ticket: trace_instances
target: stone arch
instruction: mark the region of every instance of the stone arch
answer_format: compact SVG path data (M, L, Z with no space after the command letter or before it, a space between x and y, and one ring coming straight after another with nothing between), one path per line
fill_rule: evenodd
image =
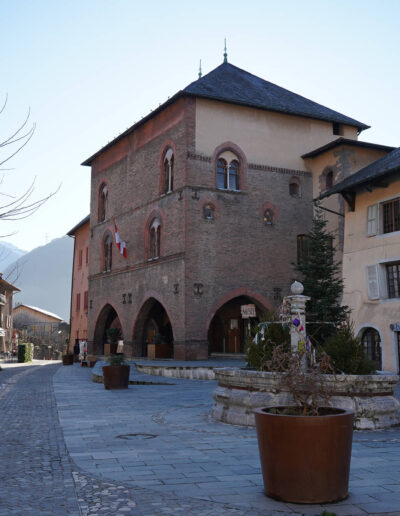
M244 345L249 329L249 321L241 318L240 305L254 304L256 311L256 319L260 318L265 313L273 308L272 304L262 295L246 288L238 288L221 297L218 302L214 305L208 316L206 330L208 338L209 348L209 353L239 353L244 352Z
M156 293L151 293L141 305L135 317L132 330L133 336L134 354L137 356L147 356L150 358L172 358L174 349L174 337L171 317L169 312L161 298Z
M110 303L106 303L99 311L96 317L96 321L94 333L94 342L93 340L94 353L97 355L102 355L106 353L105 345L107 342L107 330L111 328L116 327L122 330L121 322L117 311L114 306ZM111 350L110 348L110 352L116 352L116 350Z

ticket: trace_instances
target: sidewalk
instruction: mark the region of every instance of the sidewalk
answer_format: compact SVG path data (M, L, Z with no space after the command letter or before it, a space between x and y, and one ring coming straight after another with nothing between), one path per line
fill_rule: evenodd
M168 514L178 514L181 505L201 502L215 508L208 514L283 514L287 513L320 514L325 510L341 515L370 514L400 514L400 428L379 432L355 432L354 437L349 499L337 504L310 506L282 503L269 499L263 492L255 430L211 421L208 415L213 402L212 394L217 382L173 379L173 383L166 385L131 385L127 391L106 391L102 385L91 382L91 370L76 365L72 367L61 367L53 379L60 421L71 458L82 472L128 489L143 489L152 496L161 495ZM132 514L153 514L149 506L149 512L132 512ZM201 514L187 511L183 514Z

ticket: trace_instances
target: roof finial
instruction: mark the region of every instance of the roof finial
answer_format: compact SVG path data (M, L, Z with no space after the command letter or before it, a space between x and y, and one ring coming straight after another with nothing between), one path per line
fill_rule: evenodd
M224 61L222 62L226 63L228 62L227 57L227 52L226 41L226 37L224 40Z
M199 71L198 75L199 79L202 77L202 71L201 62L201 58L200 60Z

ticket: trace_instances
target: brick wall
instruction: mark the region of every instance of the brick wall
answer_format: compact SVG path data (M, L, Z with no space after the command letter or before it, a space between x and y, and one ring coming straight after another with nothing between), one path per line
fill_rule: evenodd
M89 305L88 341L93 341L96 325L106 304L112 306L119 317L128 354L143 354L143 326L147 311L146 300L155 298L164 306L172 325L174 340L174 357L178 359L207 358L207 330L212 317L221 303L239 295L247 295L265 309L279 303L274 297L274 288L287 295L293 275L292 263L296 260L296 235L308 231L312 213L312 187L311 174L273 169L267 159L257 167L252 164L252 156L240 156L246 180L242 192L225 192L216 189L216 159L223 140L214 142L216 151L213 156L198 156L195 147L195 99L181 99L139 129L141 134L132 134L95 160L92 169ZM113 232L113 216L117 223L120 236L127 244L127 260L119 255L114 244L112 272L103 273L102 242L107 231ZM160 157L169 141L175 149L174 192L160 197ZM161 219L161 255L158 260L148 261L146 253L146 233L154 215ZM106 222L97 223L98 188L103 182L107 183L109 193ZM296 199L288 194L291 174L297 174L302 184L302 196ZM202 207L209 202L215 206L214 220L205 220ZM274 224L266 225L262 217L267 206L274 212ZM96 352L102 353L98 335ZM240 148L240 142L231 142Z

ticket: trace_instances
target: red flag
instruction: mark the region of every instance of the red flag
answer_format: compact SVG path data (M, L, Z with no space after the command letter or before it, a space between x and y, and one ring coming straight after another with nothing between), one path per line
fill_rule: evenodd
M115 220L114 219L115 234L115 238L116 244L119 250L121 255L123 255L124 258L127 258L126 243L120 239L119 233L117 227Z

